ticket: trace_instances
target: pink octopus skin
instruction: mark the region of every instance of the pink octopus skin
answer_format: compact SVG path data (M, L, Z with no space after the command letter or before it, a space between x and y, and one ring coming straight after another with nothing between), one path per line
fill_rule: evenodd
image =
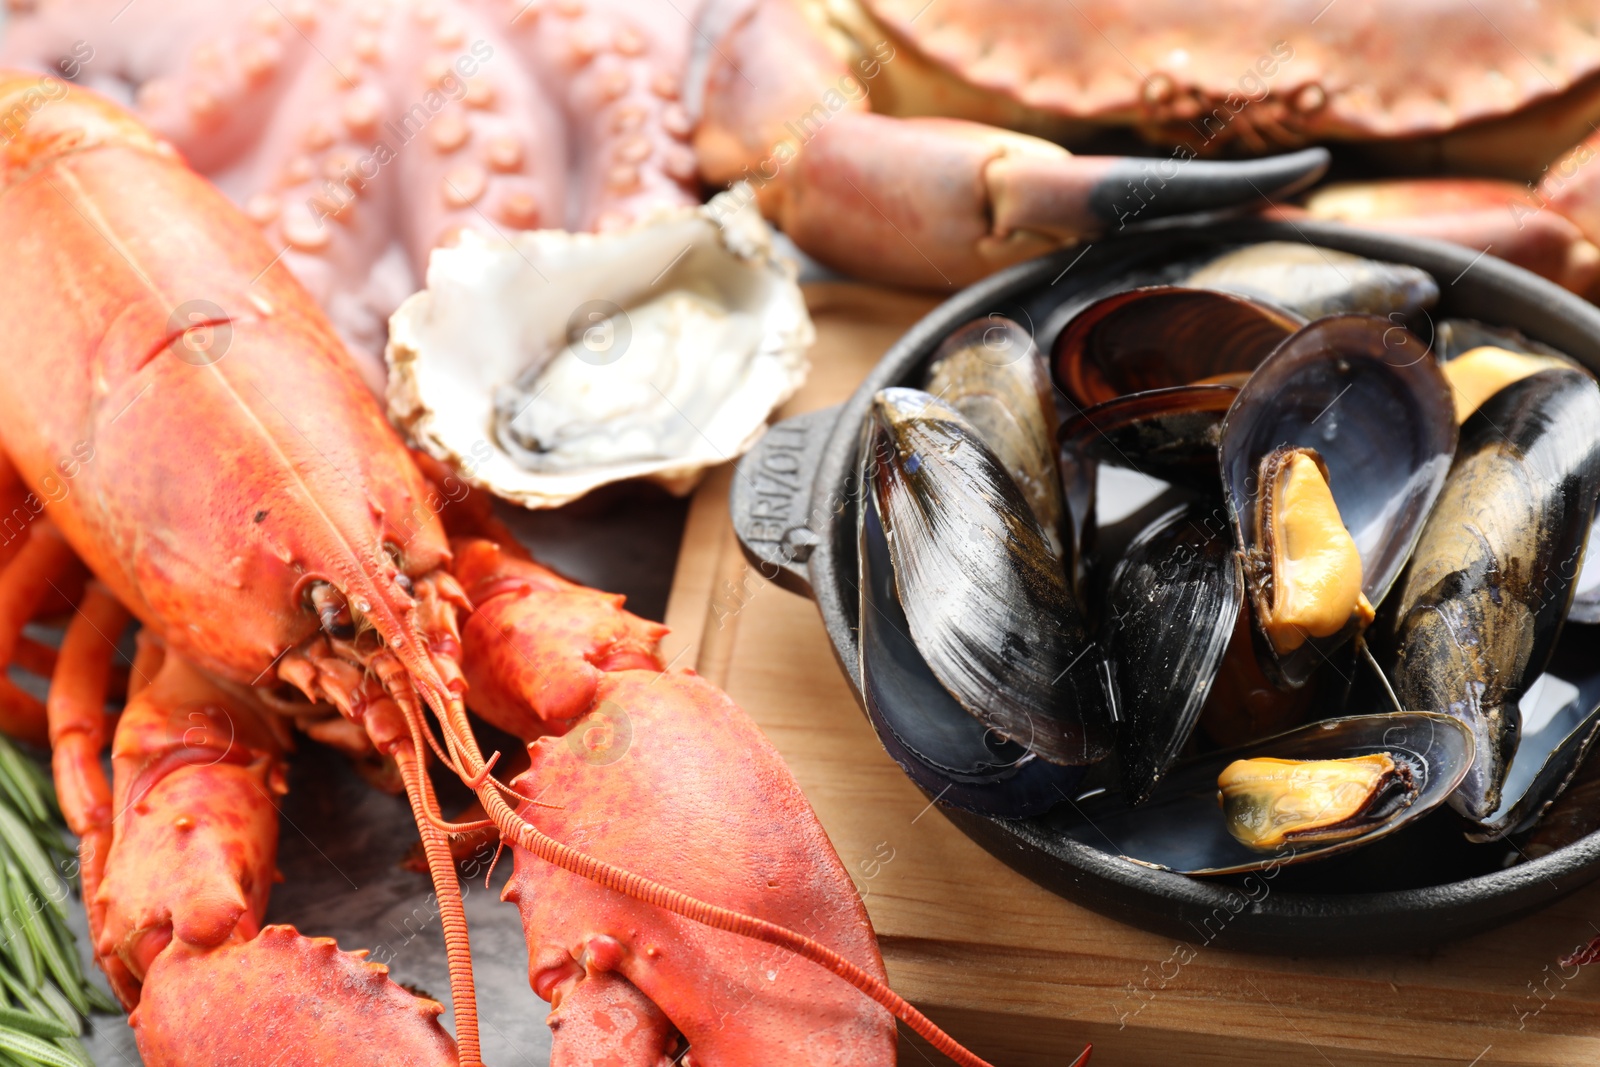
M667 207L699 202L690 120L678 98L690 50L695 4L669 0L297 0L229 5L211 0L11 0L0 62L50 71L134 104L139 116L248 211L286 263L329 313L375 391L382 391L387 317L421 283L430 250L464 227L499 236L520 229L608 230Z

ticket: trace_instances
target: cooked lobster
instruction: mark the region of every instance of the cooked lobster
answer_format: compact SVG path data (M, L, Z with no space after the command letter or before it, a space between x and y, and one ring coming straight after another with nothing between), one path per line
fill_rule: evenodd
M8 283L0 287L0 495L19 529L0 546L0 653L20 657L22 624L69 601L74 607L46 703L0 688L0 727L50 744L62 810L82 844L82 884L96 956L126 1007L147 1064L480 1063L467 933L451 849L452 835L492 828L516 859L506 896L522 908L534 990L553 1003L554 1063L655 1066L674 1059L701 1064L891 1064L897 1017L961 1063L981 1063L889 990L868 918L821 826L774 749L729 698L690 671L664 669L654 652L664 629L625 612L620 599L574 585L532 561L457 480L419 464L389 425L325 317L243 215L118 106L49 78L0 72L0 233ZM453 1040L438 1023L441 1006L394 985L381 966L287 927L263 927L291 727L397 772L413 810L440 903L457 1028ZM530 769L503 782L474 735L466 706L529 742ZM142 625L125 708L115 725L103 710L116 640L133 618ZM427 767L435 761L473 788L485 818L452 824L440 814ZM613 743L619 719L631 733L626 749Z

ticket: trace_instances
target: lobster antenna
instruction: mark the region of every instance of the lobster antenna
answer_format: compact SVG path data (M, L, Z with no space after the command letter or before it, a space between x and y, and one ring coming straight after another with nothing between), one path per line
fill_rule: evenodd
M417 738L421 717L413 706L409 713L400 705L412 736L409 745L397 745L394 754L413 810L435 892L445 939L459 1058L463 1067L483 1067L469 938L454 858L435 814L436 798L422 764Z

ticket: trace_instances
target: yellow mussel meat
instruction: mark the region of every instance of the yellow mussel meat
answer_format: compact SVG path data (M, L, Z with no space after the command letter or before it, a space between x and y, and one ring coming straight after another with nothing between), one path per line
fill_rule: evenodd
M1373 609L1362 591L1362 564L1356 544L1343 523L1329 485L1326 467L1314 449L1281 448L1264 457L1259 468L1263 494L1258 520L1262 525L1260 542L1268 550L1270 583L1257 605L1262 627L1280 655L1295 651L1309 637L1329 637L1341 631L1354 616L1363 627L1373 619Z
M1268 851L1301 843L1336 841L1363 833L1413 801L1419 790L1410 764L1382 752L1347 758L1324 760L1296 760L1265 757L1237 760L1227 766L1218 777L1218 798L1231 836L1251 848Z
M1571 367L1569 363L1551 356L1524 354L1493 346L1482 346L1468 350L1440 366L1451 387L1457 422L1461 425L1489 398L1507 386L1544 370Z

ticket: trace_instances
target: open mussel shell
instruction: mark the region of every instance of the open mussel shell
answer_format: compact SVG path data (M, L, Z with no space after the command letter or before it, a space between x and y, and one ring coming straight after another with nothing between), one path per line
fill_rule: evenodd
M913 640L895 586L888 546L873 493L863 494L859 516L860 600L860 677L865 706L886 751L917 785L942 803L989 816L1018 818L1041 814L1069 795L1086 768L1060 766L1040 759L986 727L956 701L934 675Z
M1215 291L1152 285L1121 292L1095 302L1072 318L1056 341L1053 358L1056 381L1076 404L1084 409L1132 393L1185 386L1212 379L1240 381L1305 321L1300 316L1262 303Z
M999 315L973 321L952 333L940 347L929 367L925 388L968 420L997 457L1025 496L1042 528L1052 551L1064 559L1066 521L1060 472L1056 462L1057 416L1048 369L1030 334L1014 321Z
M874 496L888 545L896 590L916 646L939 681L980 722L1039 757L1065 766L1096 762L1110 751L1109 712L1101 657L1088 633L1059 560L1051 551L1027 501L995 455L961 415L922 390L890 388L876 394L866 427L864 485Z
M1238 385L1200 384L1139 392L1110 400L1074 414L1063 423L1060 435L1064 450L1100 463L1131 469L1167 481L1214 490L1217 483L1217 452L1222 418L1238 394Z
M1434 713L1397 712L1326 720L1232 750L1208 754L1173 767L1144 804L1136 808L1110 793L1078 799L1075 811L1058 815L1061 830L1069 836L1102 850L1108 840L1129 860L1151 867L1192 875L1224 875L1277 867L1346 852L1397 831L1439 807L1458 786L1473 756L1472 735L1455 719ZM1253 759L1322 760L1347 759L1384 753L1405 766L1411 781L1405 803L1386 802L1379 816L1342 839L1290 843L1267 853L1250 847L1233 837L1218 799L1218 776L1235 761Z
M1288 338L1245 383L1224 421L1220 454L1223 486L1246 567L1247 585L1259 624L1269 613L1260 609L1275 548L1258 528L1256 517L1270 488L1260 477L1262 460L1285 447L1315 450L1326 469L1327 486L1361 561L1361 592L1372 607L1378 607L1399 574L1445 481L1458 433L1449 386L1422 342L1408 331L1376 316L1342 315L1320 319ZM1325 657L1357 631L1354 622L1332 635L1307 639L1294 650L1280 654L1263 631L1258 646L1266 656L1263 666L1283 685L1300 686Z
M1550 658L1569 608L1600 489L1600 387L1584 372L1562 368L1540 372L1498 391L1462 425L1460 450L1417 544L1400 592L1393 635L1395 689L1404 706L1439 709L1460 718L1475 734L1478 758L1451 806L1479 823L1491 819L1503 805L1502 786L1519 743L1521 695Z
M1249 245L1226 252L1195 269L1179 282L1183 286L1218 290L1273 304L1310 320L1341 313L1367 313L1398 317L1399 322L1435 305L1440 294L1436 281L1429 273L1409 265L1372 260L1345 252L1296 242L1267 242Z
M1228 528L1200 505L1187 504L1163 514L1131 544L1112 576L1104 617L1104 642L1112 667L1118 713L1117 736L1125 790L1132 804L1144 802L1185 745L1205 704L1231 638L1243 596L1243 577Z

